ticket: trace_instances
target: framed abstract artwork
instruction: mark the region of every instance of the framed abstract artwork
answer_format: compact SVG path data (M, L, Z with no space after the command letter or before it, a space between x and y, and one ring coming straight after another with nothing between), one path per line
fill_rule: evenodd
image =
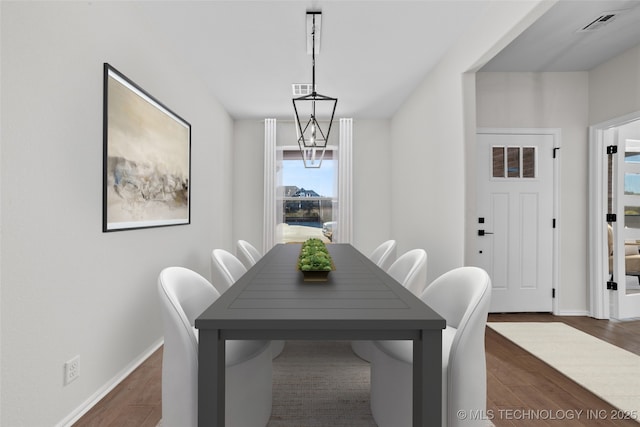
M104 63L103 158L103 232L190 224L190 195L191 125L110 65Z

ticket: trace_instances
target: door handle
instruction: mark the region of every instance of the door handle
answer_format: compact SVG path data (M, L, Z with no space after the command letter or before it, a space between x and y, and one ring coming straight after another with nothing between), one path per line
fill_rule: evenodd
M495 234L492 232L487 232L484 230L478 230L478 236L482 236L490 234Z

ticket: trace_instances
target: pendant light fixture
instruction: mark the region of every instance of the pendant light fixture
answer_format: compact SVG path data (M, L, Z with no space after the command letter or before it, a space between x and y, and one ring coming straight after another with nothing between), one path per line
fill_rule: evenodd
M330 133L337 103L337 99L316 93L315 72L315 53L319 50L321 13L317 11L307 13L307 32L308 46L310 41L312 60L312 82L310 94L293 98L298 143L302 156L305 168L319 168L322 162ZM320 125L324 122L325 130Z

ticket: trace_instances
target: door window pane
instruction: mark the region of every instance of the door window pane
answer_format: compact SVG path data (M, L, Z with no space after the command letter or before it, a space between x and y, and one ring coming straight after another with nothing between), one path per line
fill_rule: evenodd
M640 174L636 173L625 173L624 182L624 194L629 195L640 195Z
M625 216L624 223L625 227L630 228L636 228L636 229L640 228L640 207L636 206L625 206Z
M624 159L625 163L640 163L640 140L628 139L625 142L625 146Z
M535 147L523 147L523 159L522 163L523 163L522 167L523 171L523 178L535 178L535 171L536 167L535 160Z
M520 178L520 147L508 147L507 149L508 163L507 176L511 178Z
M510 178L514 179L529 178L536 178L536 165L537 147L492 146L492 178ZM505 154L507 158L505 163Z
M492 176L495 178L505 178L504 165L504 147L492 147L493 168L493 172Z

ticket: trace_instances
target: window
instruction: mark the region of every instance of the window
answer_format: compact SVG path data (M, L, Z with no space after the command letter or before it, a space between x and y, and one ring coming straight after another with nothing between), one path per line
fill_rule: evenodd
M335 196L335 176L336 170L331 150L326 150L324 159L320 168L305 168L302 161L298 150L287 150L283 152L282 169L283 200L282 213L283 232L281 234L282 243L293 242L300 242L312 237L319 238L329 243L332 239L335 223L333 216Z
M284 189L283 181L284 167L283 160L294 160L284 158L284 154L290 151L301 164L301 155L297 146L288 146L276 143L276 119L265 119L264 162L264 178L263 251L268 251L277 243L285 241L293 241L290 235L284 239L284 229L292 227L283 221ZM352 132L353 120L349 118L341 118L339 129L336 133L339 143L330 144L327 148L321 169L328 169L330 159L333 172L333 186L336 190L332 194L332 221L324 221L329 229L324 232L320 229L322 236L331 232L332 242L352 243L352 167L351 163L352 153ZM280 129L280 141L295 141L295 128L293 124L284 124ZM297 236L296 241L303 240ZM326 219L323 213L321 218Z
M537 151L535 147L499 146L492 146L492 174L493 178L508 178L512 179L529 178L536 178L536 161Z

